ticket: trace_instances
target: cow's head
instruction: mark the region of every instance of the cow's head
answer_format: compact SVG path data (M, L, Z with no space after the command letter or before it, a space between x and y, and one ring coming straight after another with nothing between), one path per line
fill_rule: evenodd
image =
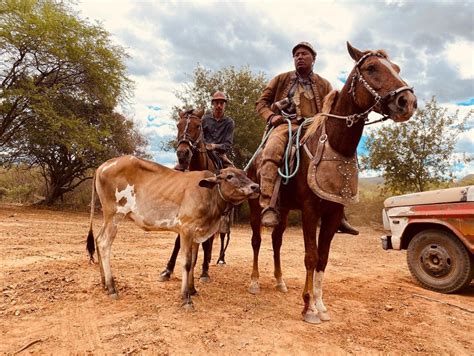
M217 185L219 193L223 200L235 205L239 204L248 199L254 199L258 197L260 192L259 185L255 183L246 176L245 172L239 169L231 167L223 169L215 176L201 180L199 183L200 187L212 188Z

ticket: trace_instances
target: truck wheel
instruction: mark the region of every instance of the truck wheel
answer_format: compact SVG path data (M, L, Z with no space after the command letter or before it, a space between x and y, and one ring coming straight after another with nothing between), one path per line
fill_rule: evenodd
M407 260L409 269L411 273L423 287L432 290L443 293L452 293L457 291L468 285L472 279L472 272L474 268L474 259L461 242L451 233L439 230L432 229L423 231L414 236L409 244L407 252Z

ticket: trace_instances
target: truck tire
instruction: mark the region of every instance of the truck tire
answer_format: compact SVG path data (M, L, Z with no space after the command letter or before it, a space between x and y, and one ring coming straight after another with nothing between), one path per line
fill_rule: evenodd
M410 272L415 278L424 288L443 293L453 293L469 285L473 277L472 272L474 269L474 258L457 237L451 233L441 230L431 229L420 232L413 237L409 244L407 251L407 261Z

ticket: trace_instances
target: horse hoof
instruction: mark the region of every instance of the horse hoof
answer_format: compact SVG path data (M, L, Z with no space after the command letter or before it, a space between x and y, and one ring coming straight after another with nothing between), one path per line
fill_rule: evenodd
M195 309L193 303L187 303L183 304L183 307L185 311L191 312L195 311Z
M258 282L252 281L248 289L248 292L252 294L256 295L260 293L260 289L259 284Z
M283 293L287 293L288 291L287 287L286 287L285 283L279 283L281 284L277 284L276 287L277 290Z
M209 276L208 271L204 271L201 273L200 280L203 283L209 283L211 281Z
M114 293L109 294L110 298L116 300L118 299L118 295L116 292Z
M326 312L320 312L322 311L318 312L319 317L321 321L329 321L330 319L330 317L328 313Z
M159 282L163 282L168 281L170 280L171 272L170 272L167 270L164 271L159 275L158 280Z
M200 278L200 282L205 283L210 283L211 281L210 277L208 276L201 276Z
M312 311L308 311L303 317L303 320L311 324L319 324L321 323L321 319L319 318L318 314Z
M223 260L219 260L218 262L217 260L217 264L218 266L222 266L226 265L226 262Z

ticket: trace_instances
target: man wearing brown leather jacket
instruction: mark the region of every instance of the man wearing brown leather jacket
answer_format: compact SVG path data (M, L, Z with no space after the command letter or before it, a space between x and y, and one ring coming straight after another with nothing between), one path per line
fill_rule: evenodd
M260 170L260 187L261 191L260 204L262 208L262 226L273 227L279 223L278 209L275 205L276 199L272 199L273 194L279 194L273 190L278 176L278 168L282 163L283 156L288 139L288 127L282 113L293 117L292 121L294 126L298 125L298 121L305 118L312 117L321 111L323 99L332 89L331 84L324 78L313 72L313 68L316 58L316 52L311 44L307 42L299 42L292 51L296 71L283 73L273 78L264 90L256 105L256 110L261 118L274 128L263 149ZM348 224L344 217L338 231L357 235L358 231Z

